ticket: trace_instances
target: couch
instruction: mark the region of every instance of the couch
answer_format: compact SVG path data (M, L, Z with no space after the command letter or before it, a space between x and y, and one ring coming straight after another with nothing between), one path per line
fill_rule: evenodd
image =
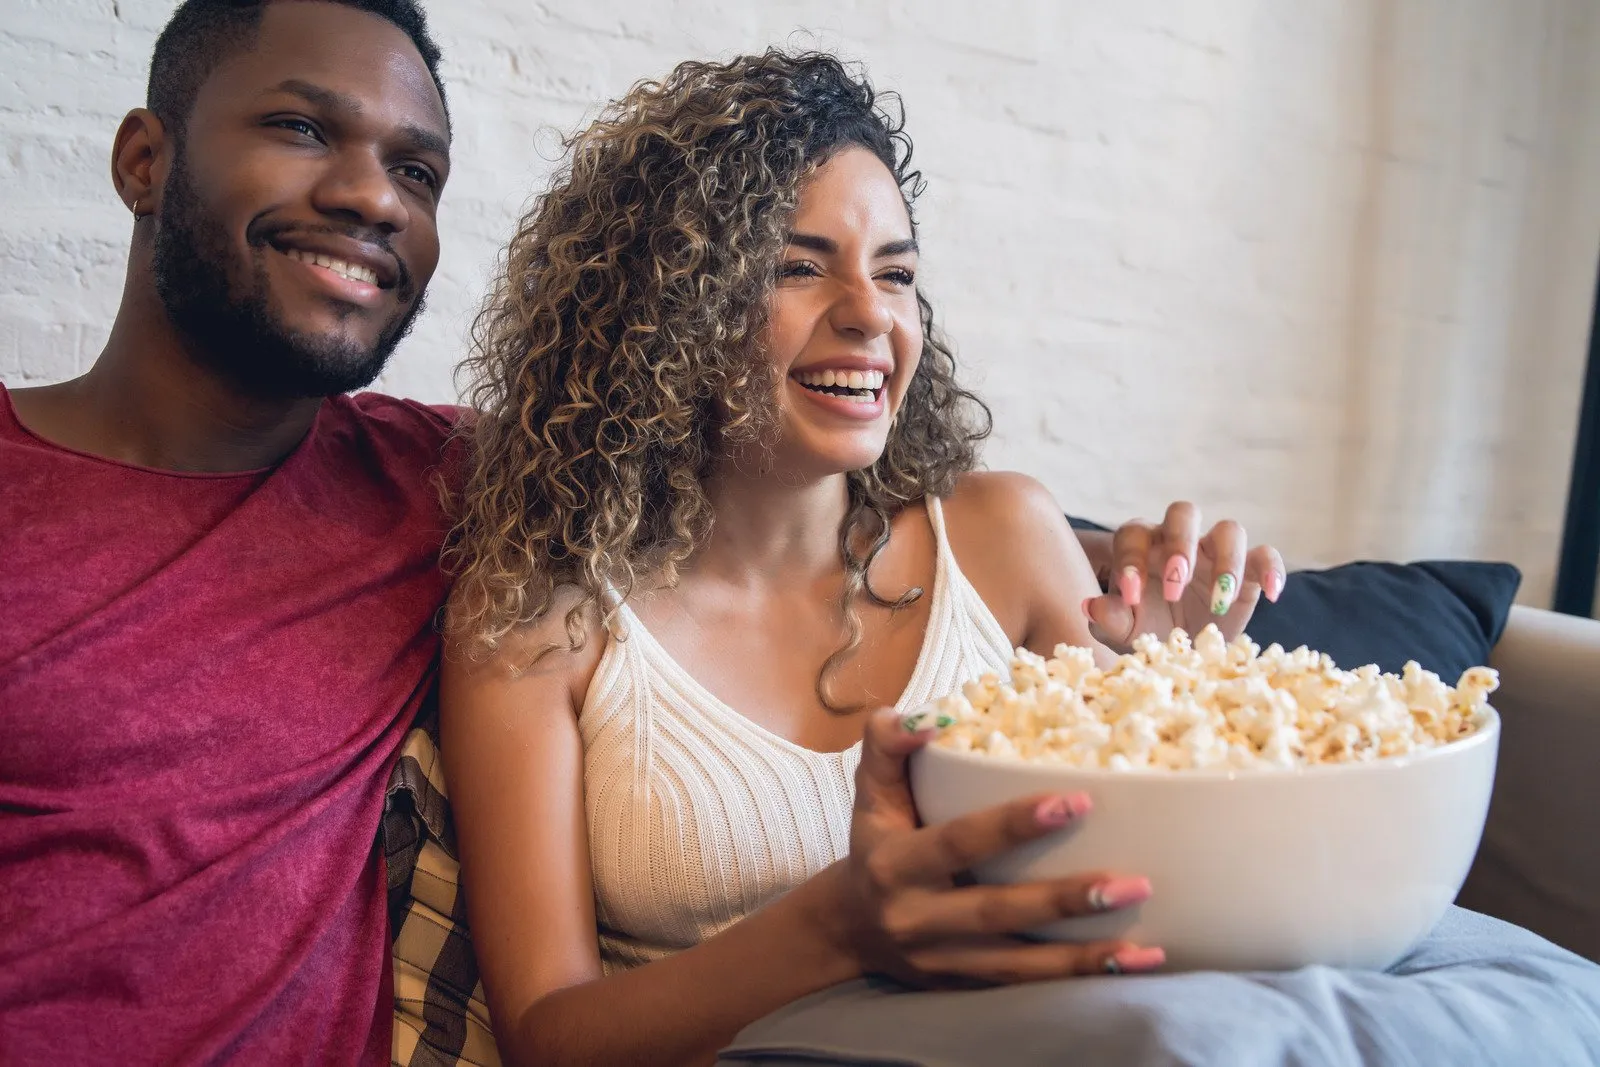
M1600 962L1600 622L1514 605L1490 658L1503 683L1492 701L1502 715L1503 729L1495 787L1480 850L1457 901L1460 906L1512 922L1593 961ZM455 1067L459 1064L493 1065L498 1062L457 883L457 865L437 753L428 731L420 726L410 734L390 788L383 838L390 865L391 915L395 937L396 1024L394 1062L405 1067Z
M1502 715L1503 728L1495 788L1480 850L1458 899L1459 905L1520 925L1590 959L1600 962L1600 622L1516 605L1490 660L1501 675L1502 687L1491 700Z

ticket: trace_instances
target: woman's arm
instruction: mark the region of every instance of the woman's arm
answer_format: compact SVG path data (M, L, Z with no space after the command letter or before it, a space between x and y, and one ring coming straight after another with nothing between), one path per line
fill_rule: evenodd
M857 784L850 855L778 900L698 946L657 962L602 978L598 952L582 791L582 755L576 714L600 651L597 639L582 655L555 654L519 677L498 660L473 667L453 652L442 675L442 750L461 849L463 890L500 1052L507 1064L705 1064L745 1025L800 996L873 970L919 984L1021 981L1100 971L1113 956L1124 971L1158 963L1125 942L1031 944L1001 936L1088 911L1108 900L1107 876L1095 874L1013 886L955 887L954 874L985 858L1061 829L1088 811L1086 797L1034 796L931 828L918 828L904 772L906 756L931 738L931 725L910 734L892 711L878 712L869 723Z
M594 670L598 640L579 655L551 654L535 669L516 677L501 658L473 666L457 653L446 658L441 681L442 754L460 841L462 873L474 942L500 1050L507 1064L674 1064L707 1061L744 1025L789 1001L857 974L856 963L817 934L828 926L809 910L828 892L823 882L753 916L728 933L659 963L602 979L597 943L582 783L583 758L574 696Z
M1115 655L1092 636L1084 602L1101 594L1099 583L1078 539L1048 490L1033 478L1013 472L986 472L965 475L944 507L949 537L962 570L1016 643L1048 658L1058 643L1090 647L1104 667Z

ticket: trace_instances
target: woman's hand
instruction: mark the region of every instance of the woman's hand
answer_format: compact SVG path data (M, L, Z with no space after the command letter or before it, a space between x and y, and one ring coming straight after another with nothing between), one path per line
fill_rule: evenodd
M907 757L934 737L934 722L904 719L888 708L869 717L858 774L850 856L840 865L836 939L866 973L883 973L914 986L966 986L1050 979L1073 975L1150 971L1165 962L1162 951L1119 940L1086 943L1030 942L1011 936L1060 919L1130 906L1150 897L1148 880L1097 873L1008 886L958 886L955 877L983 860L1065 828L1089 812L1087 795L1038 795L968 815L937 827L919 828L907 777Z
M1243 631L1261 596L1276 602L1286 579L1286 569L1277 550L1265 544L1250 548L1244 528L1230 519L1217 523L1202 537L1200 509L1187 502L1172 503L1160 527L1133 520L1120 527L1114 535L1108 594L1087 599L1083 606L1097 638L1116 650L1125 651L1138 634L1151 633L1163 639L1175 626L1193 634L1214 622L1229 641Z

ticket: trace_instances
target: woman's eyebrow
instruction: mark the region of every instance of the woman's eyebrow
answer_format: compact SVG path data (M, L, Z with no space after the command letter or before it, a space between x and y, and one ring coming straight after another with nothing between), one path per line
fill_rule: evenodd
M788 236L788 244L829 255L835 254L839 251L837 243L824 236L794 232ZM885 243L878 248L874 254L874 258L884 258L918 251L918 245L915 238L904 238Z
M837 244L830 239L821 236L796 232L791 232L788 237L788 244L825 254L835 254L838 250Z

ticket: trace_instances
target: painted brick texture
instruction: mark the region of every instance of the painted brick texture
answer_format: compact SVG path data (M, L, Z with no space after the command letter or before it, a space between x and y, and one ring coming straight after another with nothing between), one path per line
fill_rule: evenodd
M451 372L498 252L520 209L553 169L561 136L638 77L661 74L679 59L786 44L827 47L864 62L878 83L901 90L929 189L921 207L925 281L969 375L997 412L988 463L1038 475L1070 510L1111 519L1153 513L1169 498L1192 497L1302 560L1453 555L1510 559L1525 568L1525 601L1547 600L1560 527L1600 235L1600 12L1593 0L1208 0L1201 2L878 0L673 0L435 0L431 7L457 123L455 169L440 218L445 247L428 314L385 372L384 389L435 401L455 398ZM130 224L108 181L110 141L122 112L141 103L149 50L171 0L5 0L0 6L0 177L9 199L0 220L0 378L11 384L69 378L94 360L116 308Z

